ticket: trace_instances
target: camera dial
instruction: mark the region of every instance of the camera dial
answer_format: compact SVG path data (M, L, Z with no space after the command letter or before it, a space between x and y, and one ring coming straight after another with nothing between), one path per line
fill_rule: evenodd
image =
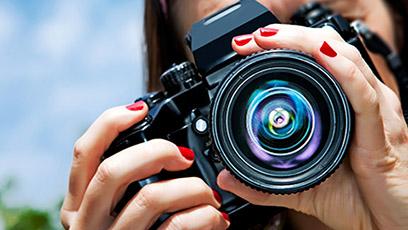
M188 62L184 62L178 65L173 64L173 66L161 75L160 79L165 89L168 94L174 94L183 90L189 89L199 81L198 73L195 67L192 63Z

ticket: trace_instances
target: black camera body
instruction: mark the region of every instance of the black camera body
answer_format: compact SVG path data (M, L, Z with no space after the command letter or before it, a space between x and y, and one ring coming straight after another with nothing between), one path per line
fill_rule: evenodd
M314 61L310 56L296 51L286 50L274 50L262 52L245 58L238 55L231 48L231 40L235 35L251 33L260 27L279 22L270 11L255 1L241 1L195 24L186 39L195 59L195 65L189 62L173 66L160 77L165 91L152 93L136 100L144 100L149 107L149 114L145 119L119 135L104 154L103 159L131 146L157 138L163 138L179 145L191 148L196 155L194 164L190 169L180 172L164 172L141 181L133 182L128 188L123 198L115 208L118 213L134 194L144 185L168 178L195 176L202 178L208 185L218 191L222 197L222 209L230 215L232 226L240 229L247 228L247 223L261 223L263 218L271 217L279 209L255 206L234 195L219 189L216 183L217 174L225 167L238 179L247 185L264 192L283 194L300 192L318 184L331 175L340 164L346 153L353 124L353 115L345 95L330 73ZM292 20L294 24L312 27L332 26L349 43L357 47L371 67L375 69L357 34L345 19L318 4L314 3L303 6L295 15ZM162 216L159 221L163 221L167 216Z

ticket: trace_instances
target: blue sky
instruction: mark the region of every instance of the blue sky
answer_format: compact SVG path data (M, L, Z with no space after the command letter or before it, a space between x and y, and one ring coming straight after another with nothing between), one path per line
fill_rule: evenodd
M143 14L143 0L118 0L114 1L98 0L60 0L56 1L36 0L1 0L0 5L0 179L0 184L8 177L15 177L18 183L13 191L7 198L7 202L12 205L30 205L42 208L52 207L65 194L72 153L73 144L99 114L109 107L128 103L144 93L143 74L143 38L142 34Z

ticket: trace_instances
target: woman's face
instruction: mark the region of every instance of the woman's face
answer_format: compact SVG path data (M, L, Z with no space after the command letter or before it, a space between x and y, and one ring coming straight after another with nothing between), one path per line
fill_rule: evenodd
M359 19L364 21L372 30L376 32L395 50L397 46L395 40L395 26L390 11L383 0L316 0L325 4L331 8L345 16L352 19ZM185 35L191 28L192 24L238 1L239 0L168 0L171 5L170 16L174 22L177 35L181 42L184 39ZM275 14L282 23L287 23L296 10L302 5L312 0L257 0ZM397 93L398 87L394 78L381 56L371 55L372 58L384 82Z

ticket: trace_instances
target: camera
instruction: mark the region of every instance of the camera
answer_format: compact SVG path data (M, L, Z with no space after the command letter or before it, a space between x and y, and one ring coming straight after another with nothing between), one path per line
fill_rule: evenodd
M145 119L119 135L104 154L102 160L128 147L156 138L163 138L179 145L191 148L196 154L195 162L190 169L180 172L163 172L149 178L131 183L115 210L118 212L140 188L147 184L170 178L193 176L200 177L211 187L218 191L222 197L222 209L230 215L232 227L246 228L244 224L267 214L269 217L278 209L255 206L234 195L219 189L216 183L217 174L225 168L235 177L244 184L262 192L278 194L289 194L303 191L319 184L331 175L341 163L346 154L350 141L353 125L353 112L343 91L333 76L310 56L295 50L277 49L257 53L247 57L240 56L232 50L230 43L235 35L251 33L257 29L279 21L270 11L256 1L243 0L194 24L190 32L186 37L186 41L194 56L195 64L186 62L173 66L162 74L161 79L164 91L151 93L137 100L144 100L149 107L149 114ZM357 47L374 72L376 71L357 33L347 20L317 3L310 3L301 7L291 20L293 24L317 28L328 26L337 31L345 41ZM159 222L165 219L165 215L160 218Z

